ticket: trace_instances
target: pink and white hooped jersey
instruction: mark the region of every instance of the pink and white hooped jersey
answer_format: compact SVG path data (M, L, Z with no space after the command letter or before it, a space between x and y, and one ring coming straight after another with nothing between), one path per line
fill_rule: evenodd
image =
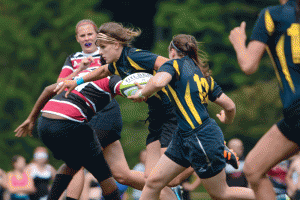
M79 66L83 58L88 58L86 57L92 56L94 60L89 67L91 69L95 69L101 66L102 65L100 60L101 58L100 54L99 53L99 47L96 51L90 54L87 54L83 52L77 52L68 56L66 60L59 76L59 78L64 78L73 73Z
M112 99L117 95L121 95L119 88L122 81L120 77L115 75L95 81L84 83L78 86L69 94L67 98L65 96L65 91L60 94L55 96L50 100L47 103L44 107L41 112L49 113L53 114L58 115L67 119L78 122L85 122L90 120L95 114L97 112L101 110L110 103ZM89 68L81 72L74 78L82 77L94 69Z

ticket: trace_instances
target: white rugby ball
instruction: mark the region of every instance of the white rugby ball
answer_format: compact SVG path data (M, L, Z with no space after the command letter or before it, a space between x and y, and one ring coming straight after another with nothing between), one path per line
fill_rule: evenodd
M123 80L120 86L120 91L122 95L126 97L134 95L138 89L138 87L134 84L136 83L140 83L138 84L143 85L147 84L147 83L153 75L148 73L140 72L136 73L135 73L128 76L124 79Z

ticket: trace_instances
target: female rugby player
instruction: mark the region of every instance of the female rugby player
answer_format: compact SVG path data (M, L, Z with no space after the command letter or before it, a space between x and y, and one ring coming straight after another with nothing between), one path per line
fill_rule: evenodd
M39 115L40 111L43 112L38 122L38 132L41 140L52 152L55 158L63 160L65 164L61 166L56 175L48 198L50 200L58 200L62 193L67 187L73 176L83 167L93 174L98 181L103 191L104 198L113 200L120 199L120 197L116 183L112 177L110 169L103 155L99 141L93 129L86 123L98 112L111 102L112 98L119 93L119 87L121 80L119 76L112 76L101 80L87 83L79 86L70 94L69 98L65 98L64 93L54 96L56 94L53 91L57 84L49 85L43 92L37 101L27 120L15 130L17 138L31 133L33 126ZM80 77L93 70L88 68L77 75Z
M134 171L130 171L130 169L125 158L122 146L119 140L121 138L122 124L122 119L119 105L114 98L104 109L96 113L88 123L95 132L103 149L104 156L112 172L113 176L119 183L127 185L137 189L141 190L145 184L145 180L142 173ZM80 44L82 51L74 53L68 56L61 71L57 81L58 82L73 78L84 69L95 69L100 68L103 62L99 53L99 49L95 44L97 36L97 29L96 25L92 20L85 19L78 22L75 29L77 42ZM84 183L84 172L82 168L74 177L69 186L67 192L67 199L79 199Z
M242 22L240 26L231 31L229 38L236 52L239 65L243 72L248 75L253 74L258 68L261 59L266 49L272 61L279 83L281 100L283 104L283 119L272 126L270 130L262 137L246 158L245 162L244 171L249 182L255 193L257 199L275 199L275 194L271 183L266 174L271 168L281 161L291 156L299 149L300 139L298 135L300 128L300 53L299 45L300 37L300 31L299 0L282 1L281 5L269 7L262 10L257 21L252 33L249 44L246 47L246 35L245 31L246 23Z
M138 90L134 96L127 97L136 101L140 101L165 87L170 97L176 106L176 112L178 123L178 129L174 135L172 140L165 153L160 159L148 178L142 193L141 199L145 200L152 199L150 200L159 199L159 193L171 180L187 168L191 166L200 178L205 188L213 199L254 199L254 194L251 189L240 187L229 187L226 182L224 150L224 139L223 134L217 123L209 115L207 109L208 100L209 100L219 105L224 109L217 115L222 123L229 124L233 121L236 110L234 102L228 96L223 93L221 88L210 75L208 67L205 67L204 59L200 56L196 39L193 36L181 34L174 37L169 46L169 57L171 60L162 65L155 76L153 76L142 90Z

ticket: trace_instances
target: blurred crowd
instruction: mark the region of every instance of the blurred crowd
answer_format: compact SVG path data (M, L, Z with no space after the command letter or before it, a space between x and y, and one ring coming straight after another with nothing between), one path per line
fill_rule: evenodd
M13 156L11 160L12 170L7 172L0 169L0 200L42 200L46 199L50 189L52 181L56 173L56 169L48 163L48 150L44 147L37 147L34 152L32 161L27 164L25 158L20 155ZM269 171L268 175L274 187L278 200L287 199L286 194L293 200L300 200L300 154L296 154L296 155L278 164ZM240 159L240 165L238 169L234 169L231 165L227 165L226 168L227 182L229 186L234 186L249 187L248 183L243 172L244 160L245 159L243 142L237 138L233 138L228 143L228 147L234 150ZM82 194L80 200L86 200L90 199L97 200L102 198L102 192L99 184L92 174L87 171L85 173L85 182ZM194 174L182 183L181 184L180 189L184 200L188 200L193 199L190 194L190 192L195 190L201 184L201 180ZM133 189L131 193L127 191L128 187L117 183L119 189L122 194L122 200L139 200L141 193L141 191ZM141 150L139 157L139 162L135 165L134 170L141 171L145 171L146 150ZM59 199L63 200L66 196L64 195Z

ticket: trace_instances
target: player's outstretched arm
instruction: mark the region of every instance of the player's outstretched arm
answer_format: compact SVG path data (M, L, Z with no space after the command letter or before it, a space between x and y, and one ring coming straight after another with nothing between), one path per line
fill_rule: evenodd
M15 136L18 137L24 137L28 135L32 136L32 131L37 118L40 112L40 111L45 105L48 101L50 99L57 93L53 92L54 89L57 85L57 83L51 85L46 87L36 102L31 112L28 117L14 132L16 132Z
M133 100L133 102L140 102L141 100L149 97L156 92L161 90L164 87L172 80L172 75L167 72L158 72L155 76L150 79L143 89L137 91L134 96L130 96L127 98Z
M234 102L224 93L222 93L220 97L219 97L213 102L215 103L222 107L225 110L221 110L221 112L220 113L216 115L222 123L229 124L230 124L233 122L236 112L236 107Z
M248 75L252 74L257 70L262 56L266 48L266 44L263 43L259 41L254 41L256 40L250 41L250 42L246 48L246 40L247 38L245 30L246 28L246 22L242 22L240 26L235 28L230 32L229 39L233 46L236 52L238 62L241 69L244 73Z
M75 87L81 84L86 82L95 81L106 77L110 75L112 75L108 68L108 64L106 64L99 68L76 80L65 80L62 84L55 88L54 93L55 91L58 95L59 94L65 90L67 88L68 90L65 95L66 98L70 92L75 89Z

